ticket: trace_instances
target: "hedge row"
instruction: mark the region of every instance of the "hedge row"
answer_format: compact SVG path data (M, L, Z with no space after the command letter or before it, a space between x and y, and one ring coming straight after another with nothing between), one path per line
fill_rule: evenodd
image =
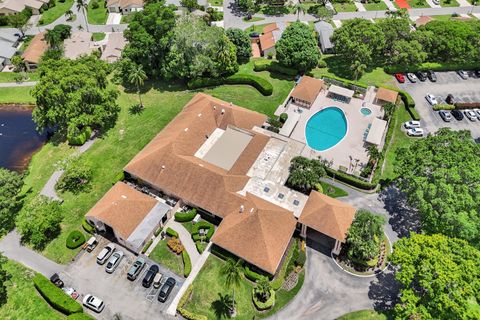
M327 75L329 76L324 76L321 78L325 79L329 79L339 81L348 86L348 85L360 87L366 89L368 88L368 85L364 83L346 79L344 78L338 77L331 75Z
M403 102L407 108L415 108L415 102L411 95L406 92L402 90L394 90L398 92Z
M55 309L67 315L84 312L82 306L59 288L54 285L49 279L40 274L36 274L33 278L33 282L35 287L46 301Z
M276 61L268 60L258 60L254 62L254 71L259 72L264 71L268 71L270 72L283 74L289 76L296 76L298 73L298 71L294 69L282 66L281 64Z
M328 167L325 167L326 172L328 176L333 177L334 175L335 179L336 179L353 186L360 189L367 190L372 190L376 188L376 184L375 183L371 183L360 179L352 175L339 171L333 169Z
M417 111L415 110L417 109L411 108L407 108L409 107L405 106L407 111L410 115L412 119L417 121L421 120L421 118Z
M87 126L82 129L79 134L75 136L69 135L67 137L68 143L71 145L78 146L82 145L90 138L92 133L92 129L91 128Z
M215 230L215 229L214 225L206 221L200 221L193 226L192 233L192 237L194 241L198 241L200 240L199 231L201 229L208 229L207 233L205 237L208 242L213 235Z
M175 237L178 238L179 236L177 232L169 227L166 230L166 234L171 237Z
M437 63L427 62L422 64L403 66L388 66L384 68L385 72L392 74L402 72L414 72L431 70L436 71L445 71L468 70L474 70L478 69L478 63Z
M146 254L145 253L151 245L152 245L153 241L151 238L145 245L142 249L141 252L142 254Z
M186 279L190 274L191 271L192 273L192 261L190 261L190 257L188 254L187 250L183 250L182 252L183 266L183 274L185 277Z
M193 286L191 284L187 289L184 294L181 298L177 306L177 310L183 318L187 319L188 320L207 320L207 316L195 314L183 308L191 295L191 294L193 290Z
M438 104L434 106L433 105L433 109L434 111L447 110L454 110L456 107L454 105L446 104Z
M254 282L258 281L259 280L264 277L262 275L254 271L250 270L248 266L245 266L244 269L244 275L250 280Z
M194 207L193 209L186 212L176 212L174 217L176 222L187 222L192 221L195 217L197 213L197 211Z
M262 302L256 298L255 289L256 288L252 289L252 299L257 310L261 311L269 309L275 304L275 292L272 288L270 291L270 296L268 300L264 302Z
M206 247L206 244L199 241L196 241L195 243L197 251L198 251L200 255L201 254L203 253Z
M95 230L95 227L90 224L87 220L84 219L82 223L82 226L85 231L91 234L93 234Z
M84 234L81 232L77 230L72 230L74 231L70 232L68 236L67 235L66 244L67 248L71 249L75 249L79 247L83 244L84 244L86 240Z
M163 229L163 227L158 227L154 232L154 236L158 236L161 232Z
M250 85L257 89L262 95L268 96L273 93L273 87L271 83L267 80L263 78L254 75L246 74L242 74L238 73L240 74L235 74L226 78L201 78L190 80L187 84L188 89L196 89L206 87L217 86L225 84L243 84Z

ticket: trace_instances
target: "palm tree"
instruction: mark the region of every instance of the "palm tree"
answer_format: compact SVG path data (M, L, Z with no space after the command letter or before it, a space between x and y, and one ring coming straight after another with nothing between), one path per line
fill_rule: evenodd
M381 158L382 154L375 145L369 145L369 148L368 146L367 151L370 157L370 160L374 163L379 159Z
M82 11L84 18L87 30L88 32L89 30L88 26L87 15L86 10L88 6L87 2L84 0L76 0L76 7L79 12Z
M232 304L230 307L231 314L235 314L235 287L239 286L242 279L242 262L241 258L236 261L230 257L221 268L221 272L223 275L227 288L232 288L233 293L232 298Z
M144 85L144 81L147 77L143 69L142 65L132 64L131 68L130 69L130 73L128 78L130 83L136 86L137 88L138 96L139 94L140 107L143 107L143 105L141 97L140 87Z
M354 79L357 80L363 75L366 69L366 65L357 60L351 65L351 67L350 68L354 76Z
M257 284L255 288L255 292L257 293L260 298L261 301L263 302L267 301L270 297L270 293L272 288L269 280L266 276L262 276L257 282Z
M45 40L50 47L50 48L54 49L58 49L61 43L62 43L62 39L60 38L60 34L54 30L47 30L47 31L44 37Z
M72 18L73 16L74 15L72 10L68 9L70 10L68 10L65 12L65 16L69 22Z

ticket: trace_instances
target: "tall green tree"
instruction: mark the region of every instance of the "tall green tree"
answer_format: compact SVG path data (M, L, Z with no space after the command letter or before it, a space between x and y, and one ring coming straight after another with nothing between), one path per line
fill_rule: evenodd
M114 125L119 111L116 99L118 95L118 90L108 86L107 76L109 72L109 65L92 55L73 60L61 59L43 61L39 69L40 78L32 93L36 100L36 107L33 112L33 119L39 129L48 128L54 128L66 136L76 136L80 130L88 126L93 129L106 130Z
M309 13L315 16L320 20L324 21L332 19L334 12L329 8L325 7L325 5L321 4L313 6L312 6L308 8L308 13Z
M355 60L357 61L354 61L350 68L352 72L354 79L357 80L365 73L367 66L360 61L359 60Z
M297 156L291 160L290 167L289 169L290 173L287 182L290 186L302 192L307 194L314 188L316 184L320 183L320 179L326 175L324 164L318 160L305 158L306 157Z
M7 258L5 258L0 252L0 306L4 305L7 302L8 298L7 286L6 285L11 276L10 275L5 268L6 263L8 262Z
M383 226L386 220L381 216L377 215L365 210L358 210L358 211L352 224L348 231L348 234L346 242L347 248L347 254L349 258L361 263L365 263L379 255L381 242L383 239Z
M391 262L398 268L395 277L402 285L400 303L396 304L394 311L396 319L480 319L480 252L475 248L469 245L465 241L440 235L434 235L430 236L417 234L411 234L410 238L404 238L395 243L393 253L390 257Z
M422 45L416 40L407 41L405 40L397 40L392 47L392 55L390 59L390 62L395 65L399 65L406 66L418 64L424 62L427 56L427 53L423 51Z
M23 181L21 175L13 171L2 168L0 168L0 235L4 235L13 228L16 215L21 206L22 202L20 195L21 189L23 185Z
M436 133L418 141L408 147L399 148L396 153L397 164L395 169L399 178L397 183L401 190L406 193L409 203L418 209L421 219L422 230L429 234L439 233L466 240L476 246L480 246L480 215L479 211L480 195L480 147L472 138L469 131L452 131L446 128L442 128Z
M252 50L250 38L246 32L238 28L231 28L227 29L225 33L231 42L235 45L236 49L237 62L245 62L249 60L252 55Z
M53 50L60 50L62 46L64 40L70 37L71 35L71 26L62 24L58 24L60 25L56 25L53 29L49 30L47 30L44 39Z
M30 8L26 8L20 13L8 16L8 20L10 25L14 28L18 29L20 32L22 37L24 37L26 31L30 26L28 22L32 14L32 10Z
M294 22L287 27L283 33L280 39L275 45L276 51L276 57L281 64L287 67L293 68L299 71L308 71L314 68L317 64L320 57L320 52L314 35L309 26L300 22Z
M130 83L135 86L136 86L139 98L141 108L142 106L143 108L143 103L141 97L141 88L144 84L144 82L147 78L146 74L143 69L144 68L140 65L132 64L130 71L129 78Z
M272 286L270 281L267 276L262 276L257 282L255 289L255 294L259 297L260 301L264 302L268 300L270 297Z
M227 288L232 288L233 295L232 296L232 304L231 309L234 314L235 306L235 290L240 284L242 279L243 273L243 269L242 265L243 261L239 259L236 261L231 258L225 262L221 269L221 272L224 278Z

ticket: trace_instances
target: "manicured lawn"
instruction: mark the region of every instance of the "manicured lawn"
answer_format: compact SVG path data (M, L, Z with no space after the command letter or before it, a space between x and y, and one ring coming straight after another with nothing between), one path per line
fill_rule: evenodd
M356 12L357 10L356 6L352 3L333 3L334 7L337 12Z
M247 17L244 17L242 20L246 22L256 22L260 21L265 20L265 18L259 17L252 17L251 19L247 19Z
M18 74L20 73L10 72L0 72L0 83L15 82L16 82L15 78L20 75ZM37 72L30 72L25 74L28 78L29 79L24 81L37 81L39 77Z
M323 189L323 194L325 194L333 198L348 196L348 192L338 187L332 185L326 182L321 181L320 183Z
M346 314L336 319L339 320L386 320L390 318L386 315L386 314L378 312L374 310L362 310Z
M440 0L440 3L441 7L458 7L459 5L457 1L455 0Z
M376 3L372 1L373 2L367 3L365 3L364 6L365 7L367 11L380 11L387 10L388 8L386 4L382 1Z
M265 24L261 24L253 25L249 27L246 29L245 30L247 33L256 32L260 34L263 32L264 27L270 24L271 23L267 23Z
M208 0L208 3L213 6L223 6L223 0Z
M100 41L104 39L106 35L105 33L93 33L93 37L92 35L93 41Z
M436 20L444 21L448 21L453 19L452 15L437 15L433 17Z
M65 14L65 12L69 10L72 6L74 2L74 0L67 0L63 3L59 2L61 1L56 1L54 6L44 11L43 12L39 21L39 25L47 25L53 22Z
M18 263L9 260L5 266L6 271L12 276L6 284L7 285L8 299L7 303L0 307L0 319L38 319L47 320L66 319L63 315L51 308L48 304L37 292L31 279L35 273L31 270Z
M426 1L424 0L407 0L407 1L411 8L430 8L430 7Z
M33 87L10 87L6 88L0 88L0 103L34 103L34 98L31 96L30 91Z
M97 0L98 5L99 4L98 8L94 9L93 7L93 3L95 3L95 0L91 0L88 5L87 14L88 22L91 24L97 24L97 25L106 23L108 17L108 13L106 8L105 5L106 4L105 0Z
M167 245L167 241L162 239L157 245L151 253L150 252L149 258L161 264L169 269L178 275L183 275L183 263L181 255L177 255L170 250Z

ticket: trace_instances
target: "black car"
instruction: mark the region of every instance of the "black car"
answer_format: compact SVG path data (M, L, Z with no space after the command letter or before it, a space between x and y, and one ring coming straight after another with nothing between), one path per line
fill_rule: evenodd
M476 70L473 72L476 77L479 78L480 78L480 70Z
M427 73L422 71L421 72L417 72L416 74L418 79L423 82L426 81L427 77Z
M163 302L165 302L168 298L176 283L175 279L169 277L163 285L160 290L158 297L158 301Z
M152 265L147 272L142 282L142 284L145 288L149 288L152 284L155 276L159 271L159 267L156 265Z
M459 121L463 120L464 116L462 112L458 110L452 110L451 113L454 118Z
M435 82L437 81L437 78L435 73L433 72L435 71L429 70L425 73L427 73L427 76L430 81Z
M452 94L448 94L445 100L446 103L452 105L455 103L455 100Z

